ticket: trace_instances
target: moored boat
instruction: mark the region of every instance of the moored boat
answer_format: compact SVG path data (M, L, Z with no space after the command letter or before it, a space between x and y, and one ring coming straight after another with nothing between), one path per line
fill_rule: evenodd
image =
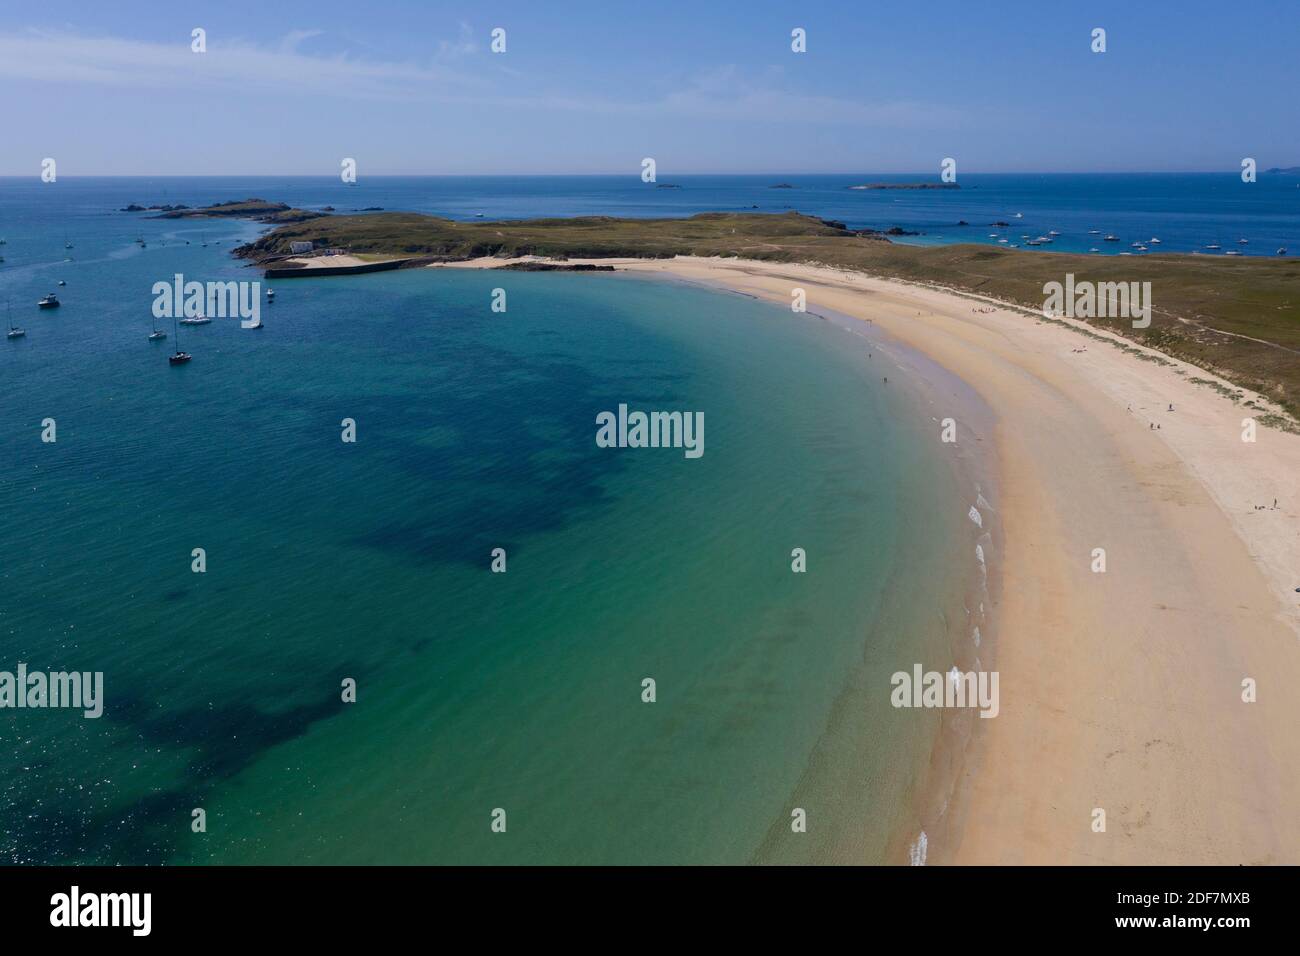
M26 336L25 330L14 326L11 320L11 308L8 302L6 304L7 308L8 328L7 339L16 339Z
M169 365L177 365L189 362L192 357L190 353L182 351L179 344L179 331L174 318L174 330L176 337L177 348L175 353L169 356Z

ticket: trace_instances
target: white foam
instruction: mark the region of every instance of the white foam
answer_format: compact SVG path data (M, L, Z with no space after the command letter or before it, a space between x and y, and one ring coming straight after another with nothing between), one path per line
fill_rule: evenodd
M979 647L981 643L981 637L980 630L978 626L976 626L973 631L974 646Z
M982 518L980 512L972 505L968 513L968 517L978 526L982 528Z
M913 866L925 866L928 847L928 837L923 829L909 849L909 863Z

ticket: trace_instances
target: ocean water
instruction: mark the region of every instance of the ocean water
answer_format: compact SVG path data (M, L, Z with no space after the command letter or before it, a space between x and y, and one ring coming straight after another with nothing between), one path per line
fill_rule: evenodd
M281 282L257 332L226 319L179 333L194 362L174 369L165 361L175 342L148 343L152 284L179 272L198 280L257 277L227 252L261 228L252 223L162 222L110 211L132 201L204 201L249 194L305 202L277 181L171 185L165 197L144 183L71 181L41 190L0 183L0 295L29 334L0 351L0 669L103 671L105 716L94 721L68 710L0 710L0 861L147 863L674 863L879 861L919 825L915 803L940 723L933 713L891 709L889 675L916 662L945 671L975 533L965 515L973 497L941 457L929 414L890 373L880 347L834 323L718 291L624 276L423 270ZM594 416L619 405L704 412L704 456L692 461L675 449L598 449ZM39 313L33 302L62 278L62 309ZM508 312L488 309L494 287L508 287ZM792 808L808 811L808 833L790 832ZM491 550L507 551L507 573L489 572ZM808 573L790 572L794 547L807 550ZM356 419L357 443L340 441L341 419ZM191 572L191 549L206 549L207 572ZM57 442L40 442L43 419L56 419ZM207 832L191 832L193 809L206 810ZM357 681L356 703L340 701L344 679ZM657 701L641 701L643 679L656 680ZM506 833L490 829L496 808L506 811Z
M63 178L51 187L35 178L0 178L0 234L33 208L56 207L65 221L50 224L48 239L62 239L59 228L78 229L130 203L183 203L191 206L255 196L306 208L330 206L343 213L372 207L429 213L456 219L594 215L672 217L715 211L801 212L845 222L850 227L886 230L896 226L915 234L893 240L914 244L1025 242L1054 231L1061 233L1040 251L1133 253L1133 244L1160 239L1148 252L1188 252L1274 256L1280 247L1300 255L1300 176L1259 172L1256 183L1242 183L1238 169L1216 173L1140 174L959 174L959 190L854 190L849 187L866 183L938 181L933 171L907 175L854 174L830 175L659 176L655 185L632 176L438 177L361 177L355 185L345 185L336 177ZM11 248L4 254L11 264L29 262L46 248ZM119 217L124 237L132 229ZM1119 242L1102 241L1110 232Z

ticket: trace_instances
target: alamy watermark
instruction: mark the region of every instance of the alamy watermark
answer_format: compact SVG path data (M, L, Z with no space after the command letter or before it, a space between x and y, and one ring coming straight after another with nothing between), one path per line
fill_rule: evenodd
M51 912L49 919L50 925L55 928L114 927L129 928L136 937L149 936L151 931L151 893L143 892L102 893L84 892L75 883L67 893L56 893L50 897Z
M1109 282L1076 281L1073 273L1067 273L1064 283L1053 281L1044 284L1042 291L1046 297L1042 312L1045 317L1092 318L1120 318L1131 319L1133 329L1145 329L1151 325L1151 281Z
M922 664L914 664L912 673L898 671L891 676L891 705L896 708L979 708L981 718L993 718L999 714L999 673L995 671L963 672L954 667L945 674L937 671L923 672Z
M0 708L36 709L49 708L82 708L84 717L90 719L99 718L103 712L103 672L54 672L28 671L25 663L19 662L15 672L0 671Z
M153 313L154 318L240 318L242 328L256 328L260 322L261 286L260 281L186 281L183 274L175 273L172 282L161 281L154 283L151 291L154 296Z
M627 404L619 404L617 413L603 410L596 417L596 445L602 448L683 448L686 459L699 458L704 452L704 412L629 411Z

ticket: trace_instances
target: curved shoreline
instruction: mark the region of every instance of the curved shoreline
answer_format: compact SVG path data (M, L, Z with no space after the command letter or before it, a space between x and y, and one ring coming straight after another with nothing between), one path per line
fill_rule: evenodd
M986 670L996 659L998 625L996 611L1000 599L1002 529L997 503L997 461L991 443L997 421L992 408L964 381L905 342L870 323L840 311L823 307L800 315L823 320L863 339L881 358L903 392L909 392L906 402L916 427L940 429L939 415L953 414L960 439L950 445L951 453L935 456L948 469L962 499L952 505L962 513L961 528L967 528L967 509L978 509L982 521L970 536L952 545L961 551L953 564L951 588L936 588L938 616L942 619L946 657L940 660L926 659L919 641L912 641L925 669L944 671L955 665L965 672ZM964 771L969 765L974 734L981 721L970 711L939 710L925 750L895 814L899 818L890 829L883 861L854 861L923 865L949 844L955 828L958 788ZM667 272L649 276L769 302L772 298L728 287L724 282L686 278ZM862 704L847 687L836 711ZM754 862L768 862L760 849ZM921 507L934 507L937 502L925 502ZM955 597L962 607L950 606ZM926 627L919 619L911 626Z
M1213 390L1218 378L1177 360L1140 361L1141 348L1109 348L1102 333L1081 323L1050 321L973 297L832 269L743 259L616 260L620 268L706 281L785 304L796 284L808 291L808 310L831 309L871 322L968 383L994 409L1004 548L998 653L1003 711L977 734L952 807L955 839L931 853L930 863L1223 864L1295 863L1300 856L1300 705L1291 691L1300 679L1300 618L1291 591L1300 581L1300 436L1260 427L1255 443L1241 442L1242 420L1251 411ZM1257 701L1242 701L1245 680L1257 683ZM1096 547L1106 550L1106 572L1094 572ZM1092 828L1098 809L1106 812L1106 831Z

